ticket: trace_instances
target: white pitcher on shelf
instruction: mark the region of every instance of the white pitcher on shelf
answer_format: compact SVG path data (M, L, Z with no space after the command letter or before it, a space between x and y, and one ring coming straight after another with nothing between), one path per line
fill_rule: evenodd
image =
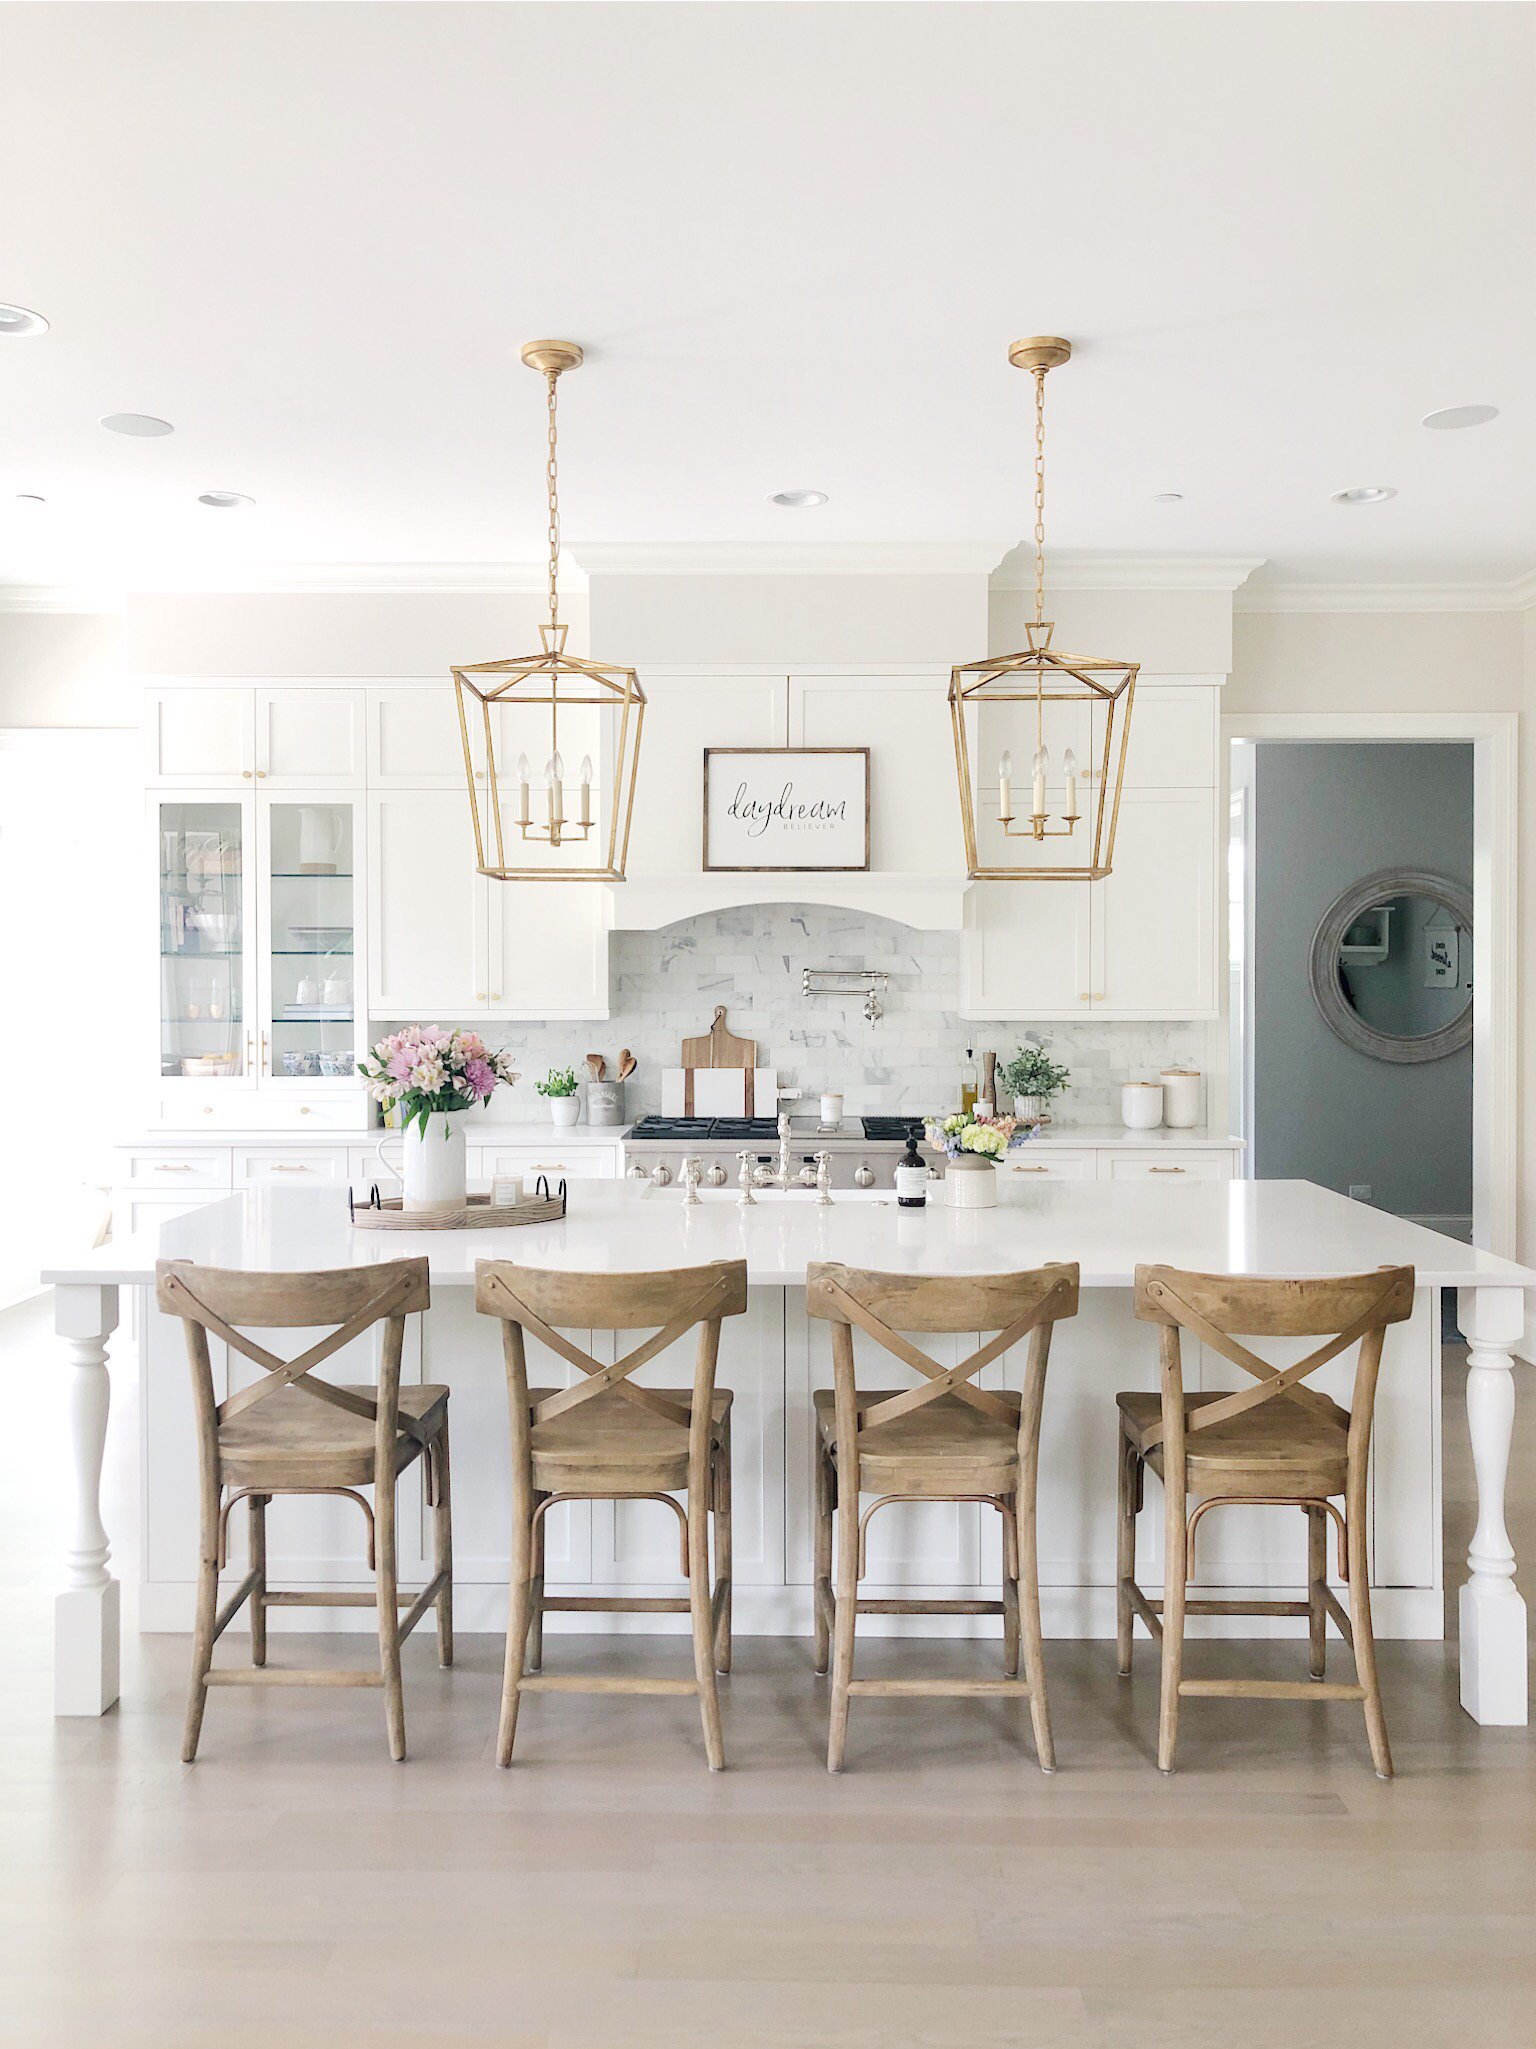
M377 1158L387 1173L402 1184L402 1206L405 1211L444 1214L465 1208L467 1197L465 1126L472 1111L467 1106L464 1110L428 1112L425 1131L416 1119L401 1131L387 1133L376 1147ZM386 1155L385 1147L398 1137L403 1142L402 1162L398 1168Z
M299 816L299 867L303 872L334 873L344 833L344 823L340 811L334 807L301 806Z

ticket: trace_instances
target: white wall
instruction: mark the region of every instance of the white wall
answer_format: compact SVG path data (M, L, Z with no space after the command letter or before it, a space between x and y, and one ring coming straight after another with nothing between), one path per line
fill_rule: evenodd
M1523 709L1522 616L1515 612L1271 613L1238 611L1233 621L1233 662L1223 704L1225 714L1376 709L1396 711L1515 710Z

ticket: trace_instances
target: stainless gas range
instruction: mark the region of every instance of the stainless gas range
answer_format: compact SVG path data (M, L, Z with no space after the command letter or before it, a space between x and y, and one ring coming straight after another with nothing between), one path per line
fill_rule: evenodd
M637 1180L649 1179L663 1185L680 1180L684 1161L695 1157L701 1162L705 1186L736 1185L741 1151L751 1151L754 1166L762 1173L776 1173L779 1153L779 1131L773 1118L649 1116L634 1124L624 1141L627 1176ZM921 1138L921 1119L872 1117L846 1119L834 1127L822 1127L813 1119L791 1119L788 1159L791 1185L815 1186L815 1154L825 1149L831 1156L831 1186L894 1188L896 1166L905 1150L909 1131L915 1128Z

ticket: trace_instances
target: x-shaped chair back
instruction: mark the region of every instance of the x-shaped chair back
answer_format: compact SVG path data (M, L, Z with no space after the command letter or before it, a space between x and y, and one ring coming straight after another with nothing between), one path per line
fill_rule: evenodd
M529 1413L531 1426L550 1421L609 1393L686 1431L698 1419L701 1392L707 1429L721 1319L746 1309L746 1267L743 1261L725 1261L667 1271L625 1274L566 1272L531 1268L504 1261L480 1260L476 1267L476 1309L502 1320L508 1370L515 1399L527 1405L525 1337L530 1334L583 1376L570 1386L544 1398ZM697 1326L701 1327L692 1410L634 1382L631 1376ZM649 1330L650 1336L614 1362L603 1364L564 1334L570 1329Z
M1149 1264L1135 1270L1135 1313L1139 1319L1163 1325L1177 1367L1180 1332L1186 1330L1250 1376L1254 1383L1189 1412L1183 1428L1190 1437L1282 1398L1293 1404L1367 1436L1386 1328L1412 1315L1415 1276L1413 1267L1388 1267L1354 1276L1278 1280L1204 1275ZM1320 1391L1301 1383L1358 1342L1360 1349L1349 1411ZM1325 1342L1289 1366L1276 1367L1239 1342L1234 1331L1253 1337L1325 1336ZM1153 1425L1142 1442L1146 1451L1162 1441L1165 1431L1162 1422Z
M853 1269L839 1263L814 1263L807 1269L807 1314L834 1324L834 1364L840 1380L848 1375L847 1399L853 1401L851 1327L857 1328L920 1376L919 1385L863 1408L858 1414L858 1435L861 1443L883 1426L950 1395L993 1420L1013 1427L1019 1412L995 1394L973 1385L976 1375L1028 1335L1031 1339L1031 1365L1043 1368L1052 1323L1078 1313L1079 1269L1076 1264L1055 1264L1021 1273L956 1277L923 1277ZM952 1334L986 1330L996 1333L957 1365L944 1367L904 1335L905 1330Z
M284 1389L296 1389L375 1426L382 1440L390 1441L399 1426L398 1395L405 1317L429 1306L428 1260L417 1258L357 1268L305 1273L251 1273L200 1266L185 1260L161 1260L156 1267L157 1307L184 1320L199 1410L205 1427L213 1429ZM387 1323L376 1397L365 1397L316 1377L313 1370L380 1321ZM261 1369L265 1377L215 1403L208 1340L210 1332ZM306 1329L326 1323L336 1327L297 1357L285 1360L249 1338L241 1327Z

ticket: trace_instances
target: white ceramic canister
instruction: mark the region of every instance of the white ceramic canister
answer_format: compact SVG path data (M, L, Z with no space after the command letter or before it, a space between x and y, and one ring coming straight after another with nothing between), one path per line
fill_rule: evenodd
M1161 1084L1134 1082L1121 1086L1121 1115L1124 1126L1131 1130L1149 1130L1157 1128L1163 1120L1163 1092Z
M995 1207L997 1202L997 1169L993 1162L978 1155L962 1153L948 1160L944 1176L944 1186L949 1207L976 1209Z
M1197 1070L1169 1069L1163 1071L1160 1078L1163 1094L1163 1122L1168 1128L1191 1129L1199 1125L1201 1114L1201 1073Z
M377 1156L386 1170L403 1184L403 1210L445 1213L464 1208L467 1198L465 1126L471 1110L428 1113L425 1131L414 1121L402 1132L390 1133L376 1146ZM403 1143L402 1165L398 1169L386 1155L384 1148L398 1137Z

